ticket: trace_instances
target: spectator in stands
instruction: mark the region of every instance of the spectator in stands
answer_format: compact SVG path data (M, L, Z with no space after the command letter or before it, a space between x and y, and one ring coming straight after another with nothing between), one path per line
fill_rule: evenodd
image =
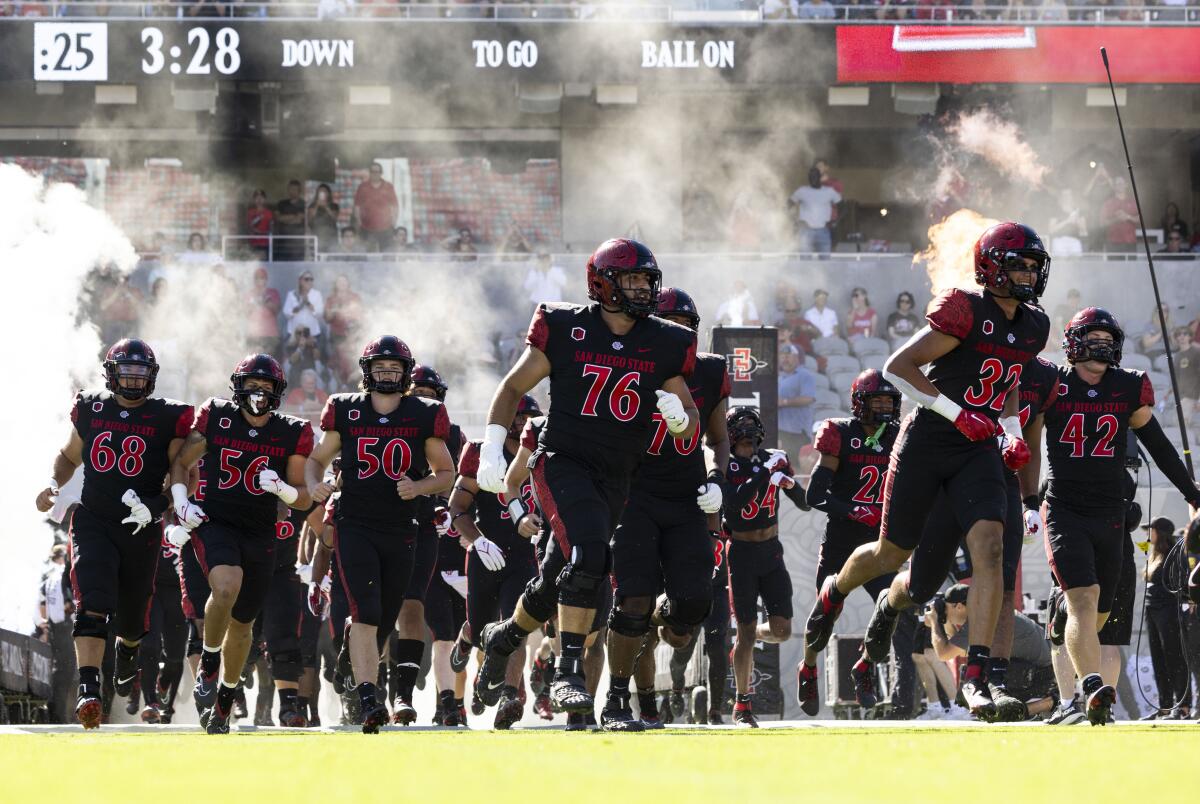
M179 264L196 265L211 265L220 261L221 257L215 253L209 250L206 238L202 233L194 232L189 235L186 250L174 256L171 261Z
M173 251L164 232L160 231L156 231L152 233L151 244L148 251L155 256L162 260L166 259Z
M369 178L357 188L354 199L353 218L357 225L358 233L368 251L391 251L399 209L399 203L393 184L383 180L383 169L381 163L373 163L369 170Z
M1163 330L1160 326L1158 311L1156 310L1151 312L1150 316L1138 339L1138 346L1141 353L1152 360L1166 352L1163 343ZM1161 307L1166 330L1170 332L1172 325L1170 314L1170 306L1164 302Z
M566 274L561 267L554 265L550 254L542 251L530 267L524 281L523 287L528 294L529 301L536 305L546 302L555 302L563 300L563 293L567 280Z
M507 256L519 259L523 259L533 251L532 247L521 229L514 223L509 226L508 230L496 250L497 255Z
M789 16L789 9L792 16L795 16L798 6L797 0L764 0L762 7L762 13L765 19L770 19L774 20L785 19Z
M823 186L820 170L815 166L809 170L808 184L795 190L789 200L789 204L795 207L796 220L797 248L800 252L825 254L832 250L832 237L829 227L832 217L833 205L840 202L842 198L839 192L831 187Z
M313 370L317 375L319 380L323 379L326 373L325 367L321 359L319 345L315 336L309 331L308 327L303 325L296 328L285 347L286 356L284 366L285 372L290 386L299 385L303 373L307 370Z
M300 382L289 391L284 402L284 408L290 413L306 416L310 416L321 412L328 397L327 393L320 387L318 373L310 368L300 371Z
M877 325L877 313L870 305L869 297L865 288L857 287L852 290L851 297L851 307L847 315L846 326L846 334L849 339L857 336L874 337Z
M837 335L839 331L837 313L827 306L828 292L823 289L816 289L813 294L814 305L807 310L804 315L805 319L816 328L821 337L832 337Z
M72 631L73 598L66 563L66 546L57 543L51 550L49 565L42 579L39 600L39 638L51 646L53 664L50 706L53 723L73 723L73 703L77 670Z
M1182 578L1170 576L1179 571L1168 559L1177 543L1174 523L1162 516L1141 527L1148 532L1150 546L1144 572L1145 586L1145 617L1151 657L1158 694L1159 709L1143 719L1186 719L1190 717L1191 701L1190 681L1182 637L1181 600L1170 589L1182 585Z
M838 179L832 175L831 169L827 160L819 157L814 161L814 165L821 174L821 183L823 187L827 187L834 190L840 195L844 194L843 183ZM831 231L835 230L839 216L838 202L831 204L831 217L829 227Z
M356 228L346 227L341 230L341 237L339 247L340 252L346 254L357 254L361 253L361 246L359 245Z
M283 309L287 324L287 333L290 337L301 327L305 328L315 340L322 334L322 324L324 313L324 302L322 294L314 288L314 277L311 271L306 270L300 274L297 289L288 292Z
M302 238L306 233L306 209L302 196L302 185L298 180L293 179L288 182L285 198L277 202L275 212L275 234L282 238ZM303 239L280 239L275 242L273 252L275 261L297 261L305 258L307 250Z
M335 251L338 245L338 228L339 206L333 199L332 191L328 184L322 183L317 186L312 202L307 206L306 215L308 232L317 238L317 245L320 253L329 253Z
M361 346L361 328L363 317L363 305L361 297L352 288L348 276L342 274L337 277L324 306L324 319L327 325L328 343L331 366L340 386L349 385L351 377L358 368L356 363L357 353Z
M757 307L750 291L744 282L737 279L733 284L733 291L731 296L719 305L715 315L716 323L720 325L735 327L748 326L757 326L761 324Z
M252 236L249 240L249 247L258 259L267 259L269 248L269 237L273 228L273 213L267 204L267 197L264 190L258 189L253 192L251 205L247 211L247 231Z
M98 285L98 308L102 342L110 344L122 338L135 336L142 297L141 292L129 283L129 276L118 274L115 269L107 269Z
M812 441L813 418L812 407L816 397L816 382L812 372L802 365L803 355L794 344L781 344L779 348L778 403L778 426L780 446L794 459L800 455L802 448Z
M1083 252L1084 244L1088 239L1088 230L1086 217L1076 201L1073 191L1069 188L1064 188L1059 193L1057 210L1050 220L1049 231L1051 251L1055 256L1077 256Z
M186 10L185 14L189 17L222 17L226 16L226 9L228 4L214 0L189 0L185 4Z
M414 252L419 250L416 242L410 240L408 228L401 226L397 226L394 232L393 248L398 252Z
M1173 333L1173 359L1175 366L1180 400L1185 422L1190 425L1200 394L1200 348L1194 343L1194 329L1190 325L1174 328Z
M913 295L907 291L903 291L897 295L896 310L890 314L887 320L887 333L893 348L906 341L922 326L921 320L915 312L915 301Z
M470 227L462 227L455 233L443 239L441 243L442 248L448 252L459 255L458 259L472 260L477 252Z
M1185 237L1180 231L1174 230L1169 230L1165 235L1166 245L1157 251L1158 254L1166 256L1172 259L1194 259L1195 256L1185 241Z
M1051 332L1056 334L1064 332L1067 324L1074 315L1085 306L1081 302L1080 291L1076 288L1069 288L1065 302L1055 306L1052 319ZM1058 345L1052 342L1047 346Z
M1161 220L1160 226L1166 238L1170 233L1176 232L1180 234L1183 241L1189 241L1189 229L1187 224L1181 219L1178 205L1174 202L1168 202Z
M160 274L155 273L150 276L150 294L147 303L152 307L157 307L165 303L169 290L168 279Z
M1104 203L1101 209L1101 220L1106 232L1105 239L1105 249L1113 251L1129 251L1135 249L1138 220L1136 205L1129 192L1127 179L1118 175L1112 182L1112 195Z
M278 318L282 305L279 291L268 285L269 278L267 269L260 265L253 273L253 286L249 295L247 323L247 343L250 350L261 353L278 354L280 343L280 334Z
M836 18L836 10L834 6L825 0L805 0L805 2L801 3L795 15L800 19L818 19L831 20Z

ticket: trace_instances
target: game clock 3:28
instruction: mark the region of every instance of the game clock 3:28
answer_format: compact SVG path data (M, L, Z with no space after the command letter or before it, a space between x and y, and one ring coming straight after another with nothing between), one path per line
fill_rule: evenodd
M213 36L206 27L193 27L186 30L187 48L174 44L167 44L162 29L155 27L146 27L141 30L141 39L144 49L141 69L145 75L157 75L165 68L173 75L210 75L215 67L216 72L226 76L235 74L241 65L241 57L239 51L240 38L237 30L228 27L218 28Z

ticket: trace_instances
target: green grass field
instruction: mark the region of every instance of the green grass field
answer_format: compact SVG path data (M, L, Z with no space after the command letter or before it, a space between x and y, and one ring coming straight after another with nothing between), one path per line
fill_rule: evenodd
M638 735L574 734L542 730L507 732L387 732L371 737L346 731L332 734L259 733L212 737L196 733L0 734L0 802L82 801L91 804L146 801L263 802L355 801L608 802L658 801L667 804L713 799L734 804L779 801L839 802L1042 801L1190 802L1200 750L1200 724L1174 726L955 728L826 728L700 731L680 730ZM588 780L582 790L573 793L565 778ZM1171 773L1151 775L1150 768L1175 768ZM551 771L555 767L572 769L569 778Z

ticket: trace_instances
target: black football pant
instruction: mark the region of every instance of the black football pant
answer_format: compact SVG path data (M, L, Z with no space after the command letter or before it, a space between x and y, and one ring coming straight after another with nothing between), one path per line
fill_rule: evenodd
M160 528L153 525L145 527L137 534L132 533L132 526L106 520L80 505L74 509L70 529L71 570L70 575L74 603L77 614L88 612L109 616L114 625L116 636L132 641L139 641L149 628L149 614L162 536Z

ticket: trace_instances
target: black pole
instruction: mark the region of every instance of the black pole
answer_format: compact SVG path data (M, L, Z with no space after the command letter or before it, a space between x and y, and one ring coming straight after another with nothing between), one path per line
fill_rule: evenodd
M1183 455L1189 475L1195 480L1195 476L1184 414L1181 403L1170 336L1166 329L1166 323L1153 260L1137 188L1135 176L1120 113L1106 48L1101 47L1100 52L1106 72L1127 164L1131 185L1142 233L1142 239L1149 269L1159 322L1167 358L1168 371L1175 400L1175 407L1182 440Z

